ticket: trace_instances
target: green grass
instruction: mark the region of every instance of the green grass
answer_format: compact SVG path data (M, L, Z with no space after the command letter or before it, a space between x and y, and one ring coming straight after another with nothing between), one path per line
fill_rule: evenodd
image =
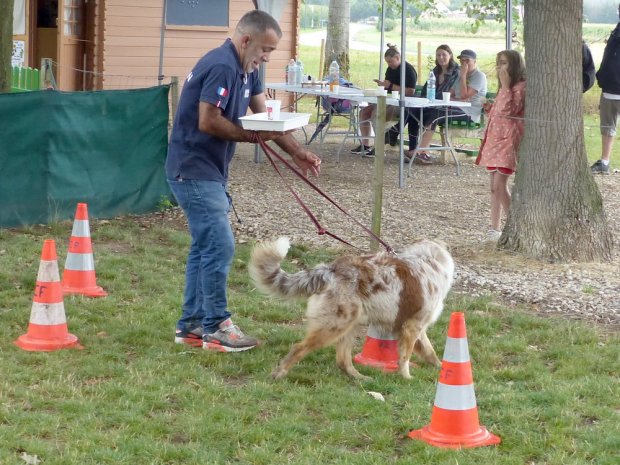
M240 246L232 267L230 301L237 321L246 331L261 338L265 345L244 354L213 354L172 344L172 336L182 296L184 262L188 240L185 232L158 226L143 228L139 218L126 218L105 222L91 221L99 284L110 293L106 298L65 297L65 309L70 332L78 336L85 349L40 353L22 351L11 342L26 331L43 238L56 238L61 271L72 226L69 222L17 230L0 230L0 351L0 464L23 464L22 453L38 457L44 465L133 464L412 464L614 464L620 444L619 337L599 332L592 325L534 316L525 311L496 305L490 296L473 299L451 293L444 314L429 333L439 355L443 353L449 316L452 311L465 311L481 423L503 439L499 446L458 451L438 449L405 437L408 431L429 424L438 370L426 366L413 370L413 381L361 367L373 380L361 383L347 378L335 367L333 347L318 351L294 368L286 380L273 382L268 375L276 363L303 334L303 302L290 304L264 297L255 290L247 277L248 246ZM301 268L332 257L330 252L297 245L291 254ZM385 403L374 400L365 391L379 391L385 396Z

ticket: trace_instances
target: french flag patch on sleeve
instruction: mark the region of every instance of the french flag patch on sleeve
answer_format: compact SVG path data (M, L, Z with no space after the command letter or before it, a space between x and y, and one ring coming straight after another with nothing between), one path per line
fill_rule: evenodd
M220 108L222 103L222 100L220 100L228 95L228 91L226 88L222 87L218 87L217 93L220 98L217 103L215 107Z

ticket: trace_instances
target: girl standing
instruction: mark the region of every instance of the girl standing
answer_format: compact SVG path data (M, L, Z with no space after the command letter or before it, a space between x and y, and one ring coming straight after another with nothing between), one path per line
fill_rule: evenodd
M509 177L516 171L518 150L524 131L525 77L525 66L523 58L517 50L505 50L498 53L496 59L496 67L499 84L499 90L494 104L485 103L484 110L489 114L487 127L476 162L479 165L485 167L490 176L491 210L491 225L487 235L488 240L497 241L501 235L501 214L507 215L511 204L511 197L507 183Z

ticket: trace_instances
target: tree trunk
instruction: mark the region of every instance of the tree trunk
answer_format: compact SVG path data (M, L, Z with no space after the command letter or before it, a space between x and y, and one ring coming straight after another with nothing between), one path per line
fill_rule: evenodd
M340 69L340 75L348 78L350 66L349 59L349 34L350 12L350 4L349 0L330 0L328 16L326 45L325 50L325 60L324 64L323 75L327 75L329 66L334 59L338 62Z
M14 0L0 0L0 92L9 92L11 87L12 68L11 66L13 25L13 10Z
M609 261L612 257L613 240L608 226L600 192L588 166L584 142L581 74L582 0L524 0L524 37L527 66L526 114L525 135L521 144L511 208L504 233L499 242L500 247L544 260L556 262L579 261Z

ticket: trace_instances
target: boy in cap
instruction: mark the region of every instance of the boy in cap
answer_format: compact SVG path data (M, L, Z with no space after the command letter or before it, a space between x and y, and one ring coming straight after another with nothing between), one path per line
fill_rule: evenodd
M455 84L451 92L454 100L461 101L466 101L471 103L471 107L467 107L463 109L465 115L475 122L479 122L481 115L483 99L487 92L487 82L486 75L477 68L477 54L472 50L464 49L458 57L461 66L460 70L459 79ZM457 120L467 120L467 117L456 117Z

